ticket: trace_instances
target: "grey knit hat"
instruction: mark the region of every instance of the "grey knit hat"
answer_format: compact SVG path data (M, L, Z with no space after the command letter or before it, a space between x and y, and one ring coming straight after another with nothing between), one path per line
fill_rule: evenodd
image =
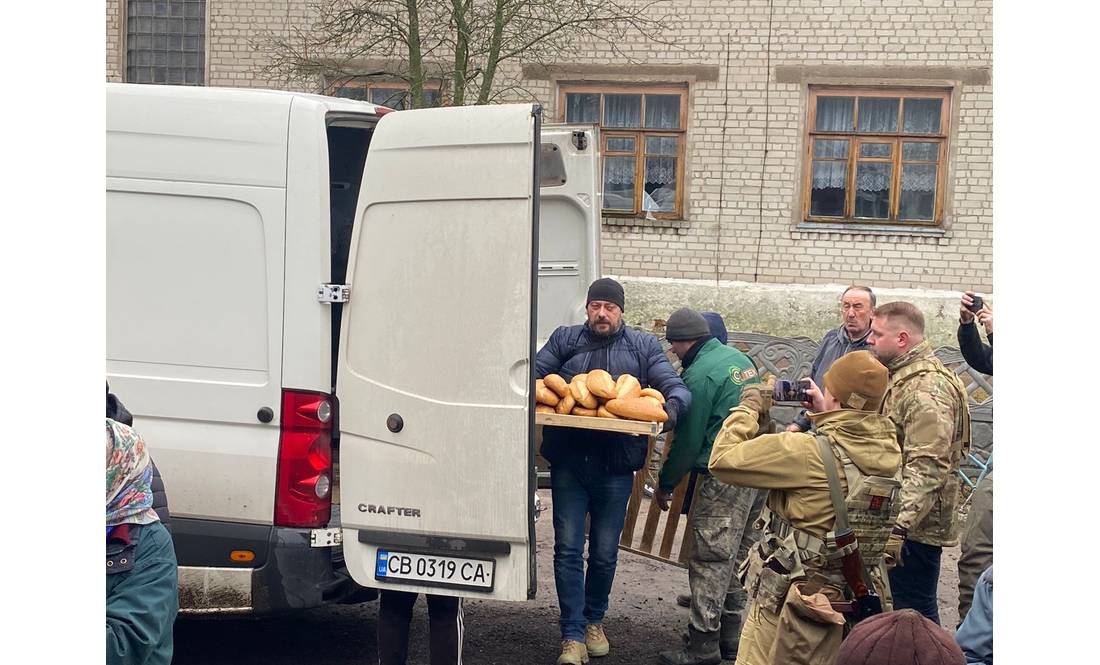
M684 341L690 341L710 336L710 328L705 318L699 313L689 308L683 308L671 314L666 324L666 338L669 342Z

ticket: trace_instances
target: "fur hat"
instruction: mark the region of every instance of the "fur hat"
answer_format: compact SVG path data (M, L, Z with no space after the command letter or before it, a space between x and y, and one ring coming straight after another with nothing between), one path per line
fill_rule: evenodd
M702 315L689 308L682 308L673 313L666 322L666 339L670 342L697 340L711 335L709 324Z
M842 644L835 665L966 665L966 658L956 641L939 626L912 609L904 609L873 616L857 624Z
M601 301L610 302L618 306L621 310L625 310L625 297L623 287L616 281L610 278L599 278L590 285L587 296L586 304L596 300Z
M824 376L823 380L824 388L843 405L856 410L876 412L880 409L888 385L889 371L868 351L862 350L845 354L834 362Z

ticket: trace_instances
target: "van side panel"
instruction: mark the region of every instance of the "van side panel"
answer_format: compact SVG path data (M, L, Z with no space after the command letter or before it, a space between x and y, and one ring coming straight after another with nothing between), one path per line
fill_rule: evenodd
M107 285L112 311L107 318L107 374L112 387L132 412L165 480L173 516L265 524L272 523L280 398L283 276L282 257L284 193L281 189L110 179L107 194ZM266 405L277 417L269 425L258 421L257 412Z

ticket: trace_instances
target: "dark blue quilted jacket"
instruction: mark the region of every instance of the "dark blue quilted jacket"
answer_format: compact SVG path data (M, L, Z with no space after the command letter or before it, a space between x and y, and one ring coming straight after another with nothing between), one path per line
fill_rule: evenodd
M577 374L599 368L608 371L615 379L627 372L637 378L643 387L654 387L677 406L677 419L686 416L691 406L691 394L669 361L656 337L624 326L601 347L569 357L574 350L602 340L593 334L586 324L557 328L536 357L536 379L557 372L567 383ZM630 473L644 466L648 443L646 437L574 428L544 427L541 454L553 466L579 465L594 457L612 474Z

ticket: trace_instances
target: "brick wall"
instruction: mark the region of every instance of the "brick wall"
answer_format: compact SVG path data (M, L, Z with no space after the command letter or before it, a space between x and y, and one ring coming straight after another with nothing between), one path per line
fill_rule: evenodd
M508 93L512 100L535 98L545 106L547 120L559 120L558 87L561 82L680 82L688 84L689 121L685 167L684 219L671 223L606 219L603 237L604 272L629 277L660 277L781 284L867 283L880 288L955 289L965 285L987 292L992 290L992 0L771 0L671 0L661 12L666 18L664 36L678 42L669 47L639 34L618 44L635 61L628 64L603 44L593 43L580 54L564 56L549 73L533 73L516 65L504 70L522 81L526 92ZM954 91L945 205L946 228L940 235L800 229L798 225L808 82L839 84L951 85ZM316 86L266 79L260 73L264 55L253 47L259 33L308 23L308 2L235 2L208 0L208 84L317 90ZM121 0L107 0L107 72L120 71L119 54Z

